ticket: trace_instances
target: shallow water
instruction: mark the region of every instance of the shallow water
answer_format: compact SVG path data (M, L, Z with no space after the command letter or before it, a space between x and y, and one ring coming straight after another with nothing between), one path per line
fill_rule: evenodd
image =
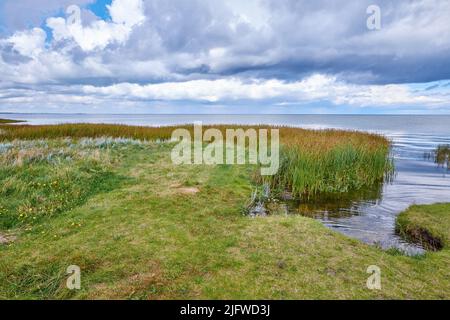
M309 202L289 202L290 212L308 215L319 219L327 226L340 232L368 243L376 243L385 248L396 247L413 254L422 252L422 248L405 242L395 234L394 225L397 215L412 204L426 204L450 201L450 172L436 165L432 159L425 158L425 154L433 151L438 145L450 144L450 116L392 116L388 115L378 116L342 115L96 115L18 114L0 114L0 118L21 119L27 120L32 124L46 124L84 122L89 123L115 123L150 126L192 123L199 120L206 124L270 124L289 125L315 129L332 128L348 129L373 132L385 135L393 141L393 156L395 161L396 173L393 181L372 189L328 199L315 199Z

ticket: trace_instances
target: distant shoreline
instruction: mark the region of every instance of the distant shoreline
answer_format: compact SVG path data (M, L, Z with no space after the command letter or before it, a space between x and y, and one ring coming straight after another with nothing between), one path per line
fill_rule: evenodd
M0 118L0 124L4 124L19 123L24 123L28 121L21 120L5 119Z

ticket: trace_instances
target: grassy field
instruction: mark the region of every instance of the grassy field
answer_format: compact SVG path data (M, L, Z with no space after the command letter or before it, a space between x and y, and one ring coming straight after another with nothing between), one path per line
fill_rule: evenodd
M449 252L447 244L442 251L430 252L421 257L405 257L394 251L386 252L329 230L318 221L300 216L271 216L264 218L251 218L243 214L257 182L252 177L256 167L221 165L211 166L173 165L170 160L171 143L143 142L122 138L108 139L92 134L90 139L76 135L72 138L33 136L31 141L12 141L5 138L0 151L0 240L0 298L9 299L89 299L112 298L137 299L339 299L450 298ZM442 205L438 211L429 210L429 219L420 222L425 228L448 235L449 205ZM371 264L381 267L382 290L370 290L366 287L367 269ZM81 290L66 289L66 270L69 265L81 266ZM432 230L437 215L448 224ZM354 133L342 133L356 140L371 141ZM306 132L312 135L329 133Z

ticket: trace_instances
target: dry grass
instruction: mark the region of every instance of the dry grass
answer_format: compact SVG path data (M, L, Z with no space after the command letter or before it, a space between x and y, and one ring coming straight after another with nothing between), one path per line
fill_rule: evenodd
M15 139L22 140L48 139L69 137L74 138L80 138L89 137L94 138L103 137L128 138L142 140L169 140L173 131L179 128L184 128L193 133L193 125L150 127L121 125L101 124L62 124L60 125L40 125L36 126L24 125L3 125L1 128L4 132L0 139L3 141L10 141ZM228 126L222 125L204 126L204 129L212 128L217 128L223 132L227 129L242 128L245 130L250 128L259 129L265 129L276 128L280 129L280 138L282 143L289 147L297 147L306 150L310 150L314 149L318 152L329 151L338 145L342 145L343 142L358 146L364 145L367 149L377 149L380 144L388 146L388 141L381 136L351 131L333 130L311 130L281 126L242 126L232 125Z

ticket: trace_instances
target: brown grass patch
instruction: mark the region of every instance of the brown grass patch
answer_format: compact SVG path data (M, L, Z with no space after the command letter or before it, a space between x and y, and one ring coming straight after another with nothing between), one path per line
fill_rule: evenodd
M13 235L9 235L0 233L0 245L6 245L11 243L18 239L17 238L17 237Z

